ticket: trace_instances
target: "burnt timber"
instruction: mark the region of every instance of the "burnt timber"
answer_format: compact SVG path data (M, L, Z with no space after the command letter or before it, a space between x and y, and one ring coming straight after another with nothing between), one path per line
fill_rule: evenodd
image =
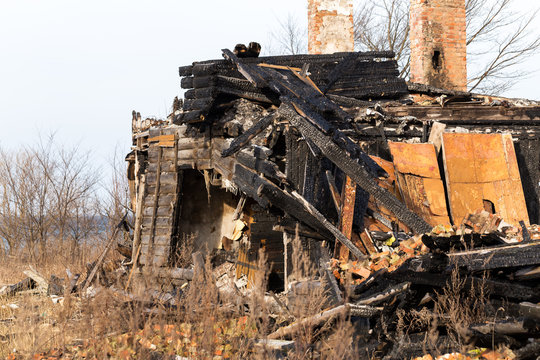
M133 122L133 155L129 156L133 207L136 213L133 255L141 248L137 263L143 267L176 267L178 262L177 254L187 236L197 233L196 248L209 250L234 248L241 253L245 276L255 267L259 249L265 251L272 271L286 283L290 270L288 248L292 234L300 233L307 252L315 261L320 255L322 237L332 249L336 243L344 244L354 258L364 258L365 251L358 239L353 241L338 229L342 213L336 209L336 188L341 189L347 176L358 185L353 212L353 233L362 234L369 198L375 197L411 231L419 234L428 232L432 227L377 182L388 175L369 155L391 160L387 141L426 142L434 123L443 123L450 132L498 133L503 132L512 134L531 224L540 222L539 198L540 164L540 107L537 102L507 99L503 101L469 93L455 93L406 83L398 77L397 65L391 52L346 53L269 57L239 59L228 50L223 50L225 59L198 62L180 68L181 85L186 91L182 107L163 122L150 124L135 116ZM235 230L234 215L247 225L243 230ZM239 201L243 195L248 198L239 210ZM336 180L331 187L327 174ZM242 240L232 239L240 231ZM414 96L422 96L421 100L412 100Z

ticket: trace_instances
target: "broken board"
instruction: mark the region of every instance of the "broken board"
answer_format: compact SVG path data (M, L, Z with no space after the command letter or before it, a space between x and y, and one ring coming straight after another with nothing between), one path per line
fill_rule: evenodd
M465 216L479 209L488 207L495 213L500 215L504 221L518 227L521 219L528 225L529 220L518 166L511 134L482 134L460 133L443 133L443 153L445 173L449 197L449 203L451 215L455 224L460 224Z
M389 142L389 146L393 159L395 170L395 174L400 191L404 201L407 207L419 215L432 226L443 225L449 225L450 222L447 210L444 188L439 169L435 146L428 143L415 143Z
M387 209L374 197L370 195L369 204L369 208L376 212L384 218L388 220L386 225L376 219L368 217L365 217L365 227L370 231L380 231L387 232L392 230L392 229L389 223L394 222L398 224L399 228L406 232L410 232L408 227L397 219L393 213ZM399 201L403 202L403 199L400 194L395 176L395 172L393 163L376 156L370 155L370 158L376 162L381 168L385 170L388 175L388 178L381 178L377 179L378 185L384 188L394 195ZM365 234L361 236L365 237Z

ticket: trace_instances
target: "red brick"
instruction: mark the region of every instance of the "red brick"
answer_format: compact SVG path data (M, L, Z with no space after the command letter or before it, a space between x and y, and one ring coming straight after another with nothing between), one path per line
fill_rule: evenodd
M411 46L411 81L432 85L438 87L460 90L466 90L466 78L467 74L466 63L465 4L465 0L411 0L410 12L411 28L410 34ZM441 51L441 66L438 70L432 67L432 58L435 50Z

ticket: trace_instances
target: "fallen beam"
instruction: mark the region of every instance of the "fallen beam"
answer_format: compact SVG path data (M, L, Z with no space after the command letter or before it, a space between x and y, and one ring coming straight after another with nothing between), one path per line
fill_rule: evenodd
M268 201L272 204L315 230L319 230L320 234L331 240L336 240L346 246L353 255L359 259L363 259L367 257L347 238L333 225L311 204L303 197L295 192L289 193L283 190L274 184L246 168L238 164L235 167L233 182L237 180L241 181L243 186L247 184L256 188L258 197Z
M334 308L329 310L324 311L315 315L301 320L281 328L274 332L268 335L268 339L274 339L285 338L293 335L297 332L304 328L309 327L314 327L324 323L330 320L339 316L348 316L350 309L350 305L346 304Z
M504 268L517 267L536 265L540 265L540 240L535 242L525 243L494 247L468 251L457 252L448 254L451 263L461 267L465 267L469 271L475 271Z
M426 233L430 231L432 227L419 216L411 211L393 195L385 189L381 188L369 173L368 170L351 157L327 136L294 111L289 106L288 117L291 124L300 131L303 136L312 140L315 145L319 147L325 156L334 163L362 188L376 198L384 206L389 210L396 215L396 217L411 229L417 233Z
M267 182L267 184L261 184L258 190L258 194L267 198L271 204L275 205L299 220L298 215L298 211L306 217L310 218L310 222L317 223L318 227L322 227L332 234L335 238L338 241L342 244L359 260L367 258L341 231L340 231L333 225L311 204L302 196L295 192L289 194L285 192L278 187L272 184Z

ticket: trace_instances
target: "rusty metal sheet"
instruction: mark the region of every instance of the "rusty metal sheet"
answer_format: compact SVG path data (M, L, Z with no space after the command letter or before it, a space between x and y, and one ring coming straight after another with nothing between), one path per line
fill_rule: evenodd
M459 133L443 133L443 154L452 220L457 224L461 223L465 216L485 207L486 201L493 203L495 212L506 222L518 227L520 219L529 224L527 210L513 142L510 134L481 134Z
M392 155L395 168L395 175L400 192L407 207L416 213L431 225L435 226L440 224L449 225L450 221L447 210L445 192L438 165L435 145L427 143L419 143L415 144L396 142L390 142L389 147Z

